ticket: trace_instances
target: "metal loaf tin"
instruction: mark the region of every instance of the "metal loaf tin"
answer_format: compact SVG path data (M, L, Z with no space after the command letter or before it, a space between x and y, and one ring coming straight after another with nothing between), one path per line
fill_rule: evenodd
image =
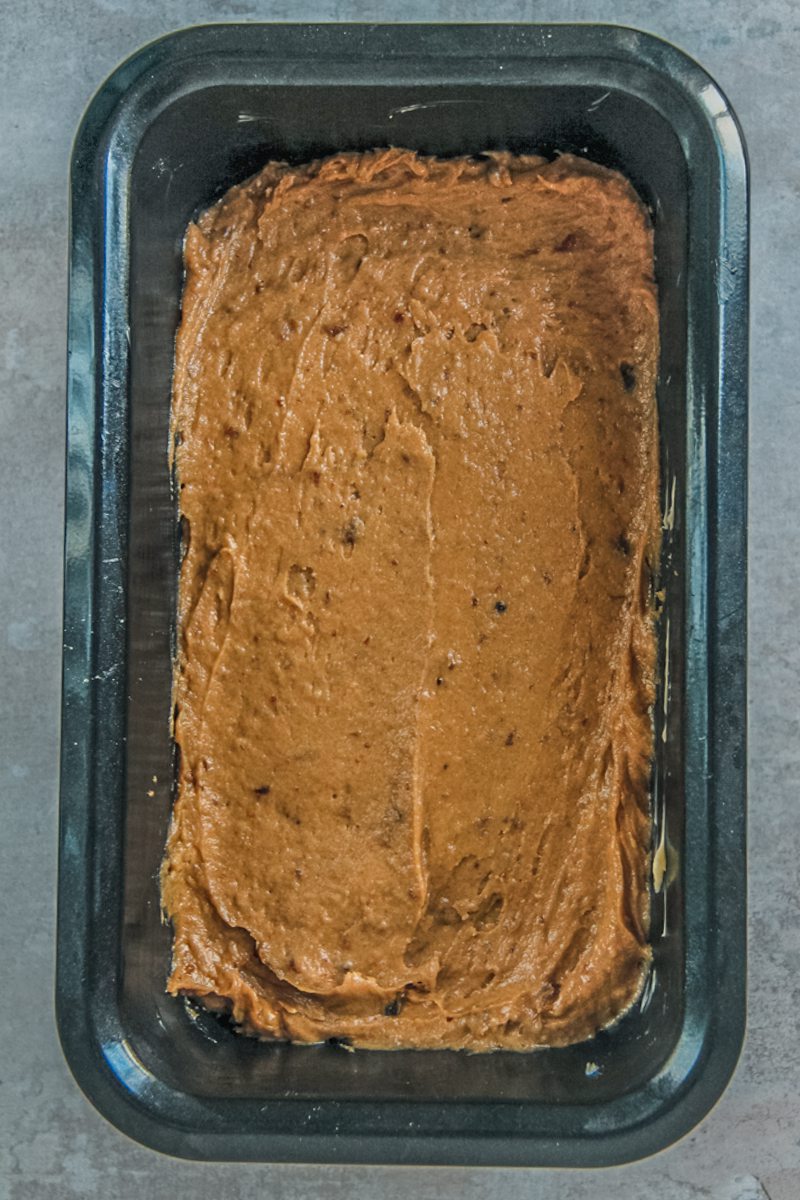
M649 1155L688 1131L716 1101L734 1068L743 1036L745 971L745 577L747 258L747 177L743 139L728 103L708 75L676 48L643 33L606 25L253 25L207 26L174 34L143 49L116 70L92 100L77 137L72 164L66 573L57 996L61 1044L80 1085L104 1115L133 1138L172 1154L205 1159L525 1165L604 1165ZM157 876L171 807L173 766L169 711L178 539L167 452L173 342L180 309L183 233L191 217L272 157L294 160L393 143L444 155L501 147L530 152L576 151L624 171L654 214L662 333L659 395L665 520L660 693L655 711L653 968L640 1001L617 1025L583 1045L532 1053L346 1052L339 1046L260 1045L164 994L171 935L160 919Z

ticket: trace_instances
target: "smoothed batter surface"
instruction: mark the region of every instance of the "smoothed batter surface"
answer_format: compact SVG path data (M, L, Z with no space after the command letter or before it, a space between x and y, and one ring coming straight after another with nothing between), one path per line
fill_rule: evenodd
M334 1036L372 1047L521 1048L578 1041L614 1019L637 995L646 958L649 791L655 639L647 586L658 549L657 316L650 223L628 183L615 173L566 155L553 162L502 155L440 161L393 149L292 167L274 164L226 196L188 231L183 315L177 343L173 412L185 553L180 576L175 736L180 750L179 787L162 879L163 903L175 930L170 989L228 1009L244 1029L267 1037L312 1041Z

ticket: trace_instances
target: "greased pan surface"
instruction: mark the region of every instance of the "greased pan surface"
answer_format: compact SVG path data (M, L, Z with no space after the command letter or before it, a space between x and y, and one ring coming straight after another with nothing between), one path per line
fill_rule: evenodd
M79 132L73 156L64 686L57 1004L62 1043L77 1079L98 1108L125 1132L162 1151L194 1158L405 1163L603 1165L651 1154L691 1128L720 1095L739 1054L744 1023L745 607L747 192L745 151L735 118L712 79L672 46L635 31L605 26L274 26L253 24L189 29L148 46L119 68L94 97ZM174 767L169 718L178 540L167 453L171 373L182 282L181 242L187 223L195 214L272 157L301 162L324 153L393 143L444 156L503 147L518 152L574 151L623 171L653 212L662 340L659 384L664 544L654 782L653 969L641 999L617 1025L578 1047L483 1056L407 1051L348 1054L339 1046L260 1046L164 994L170 938L160 918L157 876L170 812Z

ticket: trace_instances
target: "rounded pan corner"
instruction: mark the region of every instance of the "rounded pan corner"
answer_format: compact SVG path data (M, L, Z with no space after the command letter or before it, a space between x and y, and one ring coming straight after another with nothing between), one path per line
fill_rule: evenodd
M619 1132L600 1153L584 1166L620 1166L649 1158L673 1146L691 1133L711 1113L723 1096L734 1074L743 1049L745 1034L744 989L740 997L731 999L731 1006L725 1017L724 1026L715 1031L707 1030L699 1046L692 1045L694 1039L685 1032L679 1041L674 1058L683 1059L683 1067L666 1073L657 1086L663 1091L662 1097L643 1121Z
M74 1006L68 1008L57 984L55 1011L56 1030L63 1055L72 1077L85 1098L99 1114L118 1131L150 1149L175 1154L169 1135L165 1136L160 1122L154 1119L115 1078L99 1042L91 1035L85 1013L76 1014Z
M92 93L82 114L73 138L70 159L70 172L74 194L78 177L92 162L105 128L119 103L131 90L134 84L145 74L155 75L163 64L168 63L173 56L174 48L188 39L200 41L206 31L216 28L233 28L233 25L202 25L176 29L144 44L120 61Z
M147 1148L170 1156L190 1159L202 1157L191 1149L194 1131L167 1116L178 1096L147 1071L130 1050L117 1013L103 1013L103 1024L108 1026L108 1038L105 1042L98 1030L89 999L69 983L69 967L57 966L55 996L55 1023L59 1044L72 1077L85 1098L103 1119L121 1133Z
M116 66L91 95L84 109L73 137L70 158L70 175L74 195L78 176L90 167L97 149L102 131L119 100L129 88L134 79L147 69L154 42L140 48Z
M713 136L723 160L728 168L740 166L745 184L749 178L749 157L744 132L733 105L725 92L718 82L700 62L676 44L658 35L625 25L605 24L594 27L607 33L619 54L647 68L681 91L690 105L701 115Z

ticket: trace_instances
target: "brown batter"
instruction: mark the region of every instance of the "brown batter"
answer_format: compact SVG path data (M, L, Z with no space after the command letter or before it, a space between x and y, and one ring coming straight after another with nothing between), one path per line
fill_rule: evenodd
M268 1037L313 1041L336 1035L370 1047L526 1048L581 1040L615 1018L636 997L647 958L646 935L654 636L647 584L658 547L656 411L657 317L650 224L631 188L619 175L574 157L546 161L499 154L441 162L396 149L292 167L274 164L224 197L186 235L187 278L174 381L174 425L186 550L180 580L175 736L180 750L179 790L163 875L163 901L175 931L170 989L228 1009L244 1029Z

